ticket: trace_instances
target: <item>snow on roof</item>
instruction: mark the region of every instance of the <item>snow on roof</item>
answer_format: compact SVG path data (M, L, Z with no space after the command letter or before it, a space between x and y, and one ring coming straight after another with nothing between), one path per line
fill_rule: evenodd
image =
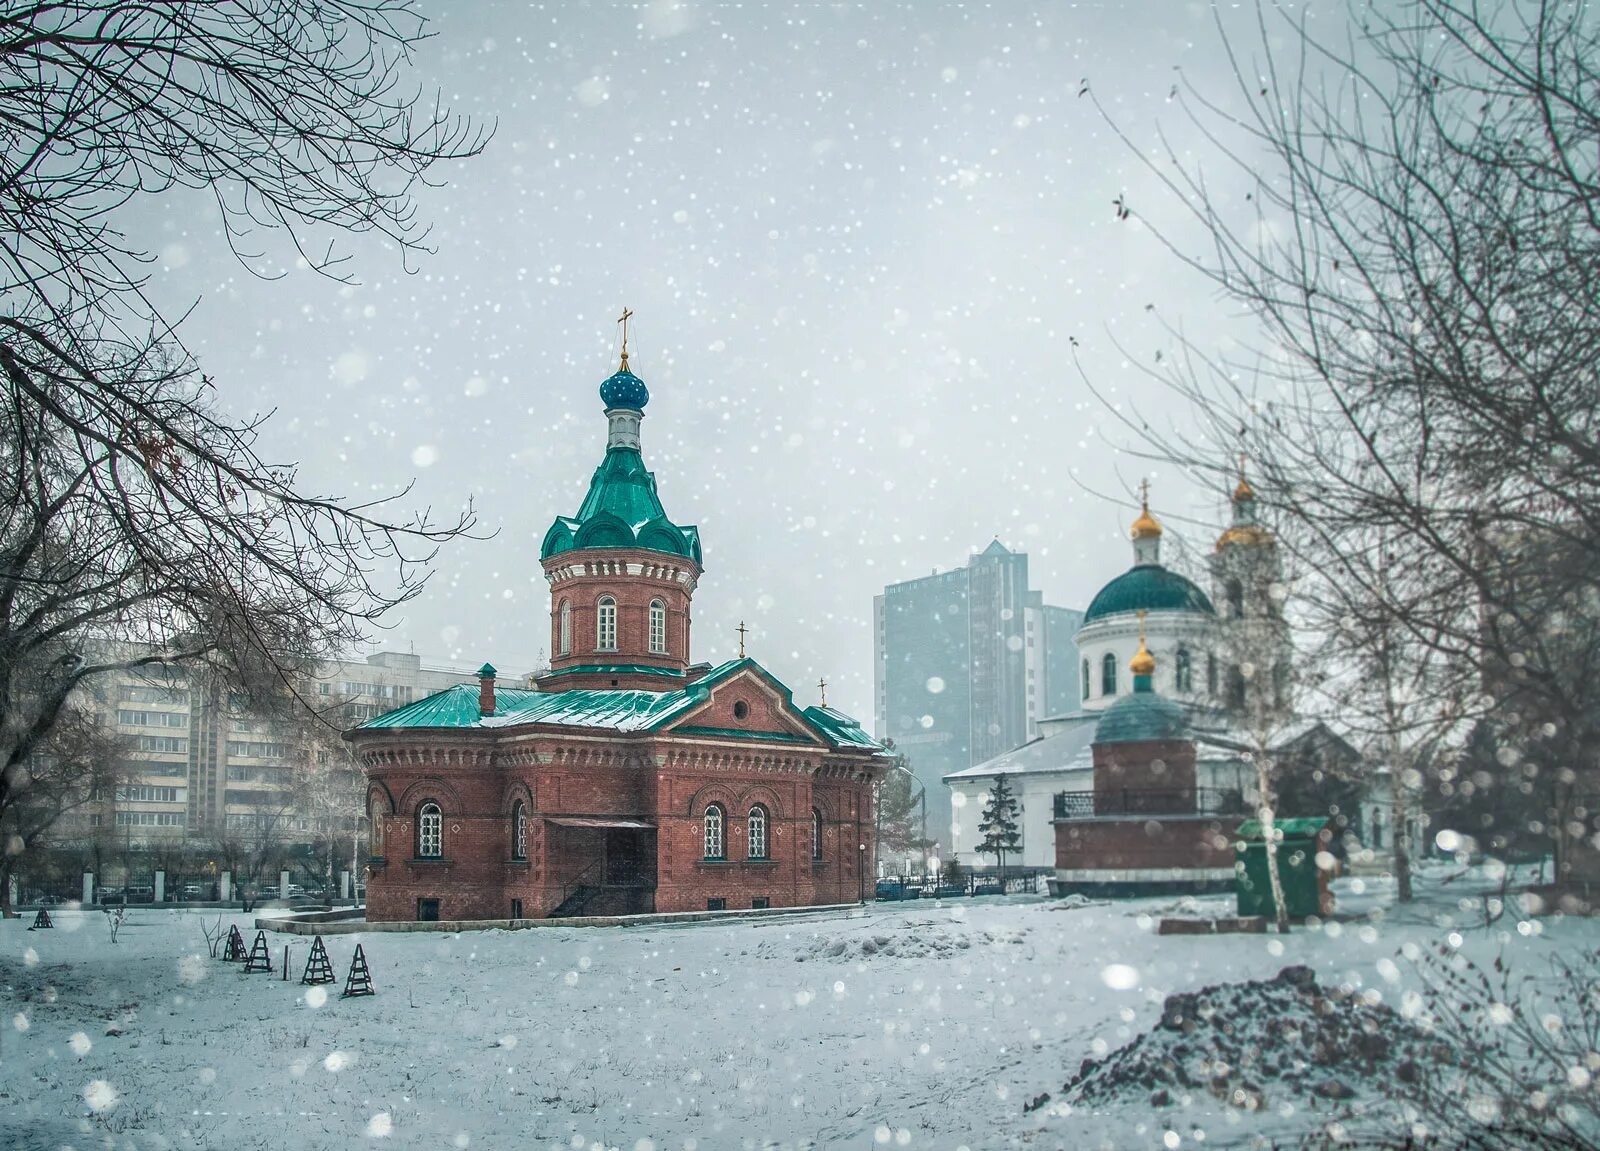
M966 779L981 779L999 776L1093 769L1090 745L1094 737L1094 727L1087 726L1032 740L1023 746L974 766L944 775L943 780L948 782Z

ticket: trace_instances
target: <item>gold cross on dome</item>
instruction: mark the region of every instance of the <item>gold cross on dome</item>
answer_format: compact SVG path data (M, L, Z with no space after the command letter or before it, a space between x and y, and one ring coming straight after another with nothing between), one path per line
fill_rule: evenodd
M1141 501L1144 510L1148 511L1148 504L1149 482L1148 478L1143 478L1140 483Z
M821 707L827 708L827 700L826 695L827 681L823 678L819 678L818 686L820 691L821 699Z
M745 637L747 633L747 629L743 621L741 620L737 629L739 636L739 658L746 658L745 645Z
M622 341L621 358L623 366L626 367L628 358L628 322L634 313L625 306L623 311L617 322L622 326Z

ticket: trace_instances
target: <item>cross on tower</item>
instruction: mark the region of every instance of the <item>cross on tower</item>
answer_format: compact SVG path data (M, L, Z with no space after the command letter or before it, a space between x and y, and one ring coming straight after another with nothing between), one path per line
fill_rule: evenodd
M739 658L746 658L745 645L745 637L748 630L741 619L737 629L739 636Z
M623 311L617 322L622 326L622 342L621 359L623 368L626 369L628 360L628 322L634 313L625 306Z
M819 678L818 686L821 698L821 707L827 708L827 700L826 695L827 681L823 678Z
M1143 478L1140 483L1141 501L1144 510L1148 512L1148 504L1149 482L1148 478Z

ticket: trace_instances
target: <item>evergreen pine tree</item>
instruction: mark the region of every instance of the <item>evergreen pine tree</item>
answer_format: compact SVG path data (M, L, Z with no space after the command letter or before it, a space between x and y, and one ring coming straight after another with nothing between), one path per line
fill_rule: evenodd
M987 800L978 829L982 837L976 848L979 855L994 855L1003 882L1005 858L1007 854L1019 850L1021 841L1018 801L1010 789L1006 776L998 775Z

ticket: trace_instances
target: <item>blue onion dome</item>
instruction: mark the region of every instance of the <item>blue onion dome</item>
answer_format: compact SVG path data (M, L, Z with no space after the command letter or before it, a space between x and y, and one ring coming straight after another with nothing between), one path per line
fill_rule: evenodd
M601 383L598 392L607 409L617 408L642 411L649 400L649 393L644 381L631 372L624 357L620 369Z

